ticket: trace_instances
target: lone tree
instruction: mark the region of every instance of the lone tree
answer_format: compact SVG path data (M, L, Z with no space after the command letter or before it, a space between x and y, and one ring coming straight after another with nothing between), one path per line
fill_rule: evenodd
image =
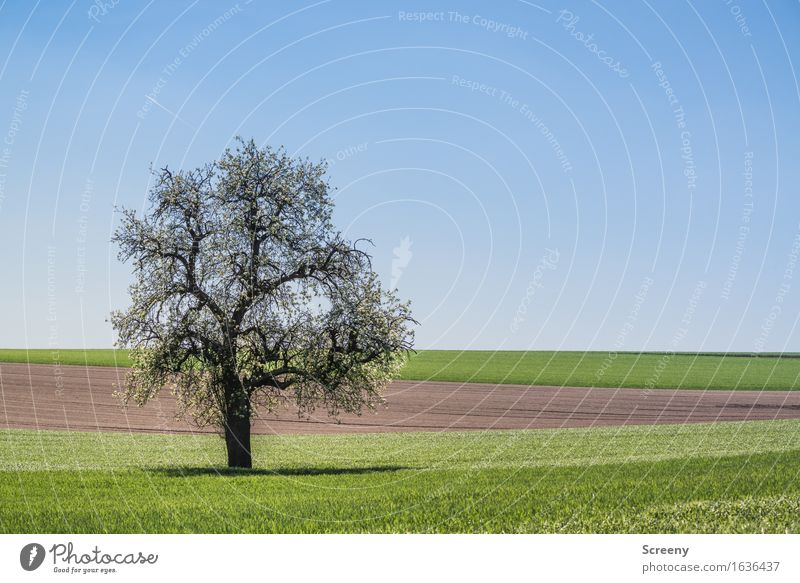
M192 171L173 172L166 167L157 172L144 217L123 208L121 224L114 234L122 262L132 260L134 271L130 308L111 314L120 347L131 348L133 366L120 393L124 403L144 404L168 386L178 398L180 416L190 415L199 426L215 425L224 431L229 467L251 468L250 422L259 411L270 411L285 402L295 402L302 416L322 404L331 415L371 408L381 401L380 390L398 371L414 339L409 305L398 300L394 292L382 289L361 241L349 242L333 227L331 189L325 177L326 164L291 157L284 152L240 140L217 161Z

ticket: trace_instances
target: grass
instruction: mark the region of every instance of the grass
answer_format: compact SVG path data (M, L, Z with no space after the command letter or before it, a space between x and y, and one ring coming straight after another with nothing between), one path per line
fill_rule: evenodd
M131 366L127 350L102 349L10 349L0 349L0 362L15 363L75 365L104 366L111 366L126 367Z
M224 461L222 441L216 436L43 432L10 429L0 433L0 532L800 532L800 421L782 421L553 430L456 433L415 433L321 436L261 436L254 438L254 471L217 470Z
M778 354L729 354L566 352L461 351L421 351L412 356L400 377L409 380L421 380L573 386L711 389L800 390L800 356L794 353ZM0 349L0 362L26 362L41 364L67 364L106 366L129 366L127 351L107 349L75 350L34 350Z
M664 353L551 352L475 351L422 351L412 358L402 374L403 379L428 379L440 381L457 381L592 387L610 387L757 390L800 390L800 358L795 354L780 355Z

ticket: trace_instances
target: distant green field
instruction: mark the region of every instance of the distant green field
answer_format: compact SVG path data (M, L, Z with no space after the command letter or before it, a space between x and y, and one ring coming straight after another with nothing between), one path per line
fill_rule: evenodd
M32 349L28 350L22 349L0 349L0 362L17 363L44 364L77 365L102 366L112 366L126 367L131 366L127 350L103 349Z
M80 433L15 430L0 431L0 532L122 532L800 532L800 421L782 421L553 430L452 433L420 433L320 436L262 436L254 438L254 471L215 471L224 461L224 443L216 436Z
M400 378L410 380L425 380L571 386L719 389L800 390L800 355L795 353L752 355L748 354L628 353L587 352L441 351L420 351L411 357ZM0 362L26 362L44 364L68 364L104 366L129 366L127 352L107 349L85 350L29 350L0 349Z
M421 351L412 358L402 374L402 378L411 380L426 379L445 381L555 385L559 386L659 388L793 390L800 388L800 359L796 354L776 355L739 355L668 353L618 353L614 356L606 352Z

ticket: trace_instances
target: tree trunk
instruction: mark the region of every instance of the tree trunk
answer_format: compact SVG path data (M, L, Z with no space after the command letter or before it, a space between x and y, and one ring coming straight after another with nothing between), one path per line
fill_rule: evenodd
M252 468L252 462L250 436L251 430L249 415L244 416L230 415L225 422L225 436L227 451L228 463L228 467L233 468Z

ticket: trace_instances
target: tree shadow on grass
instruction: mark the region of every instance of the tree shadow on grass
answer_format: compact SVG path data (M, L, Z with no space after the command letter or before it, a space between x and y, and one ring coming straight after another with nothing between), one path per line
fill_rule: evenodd
M224 477L230 476L234 477L257 476L305 476L328 475L354 475L391 472L412 469L404 466L387 465L389 466L376 466L345 468L286 468L264 469L260 468L250 469L233 468L195 467L152 468L147 471L169 477L219 476Z

